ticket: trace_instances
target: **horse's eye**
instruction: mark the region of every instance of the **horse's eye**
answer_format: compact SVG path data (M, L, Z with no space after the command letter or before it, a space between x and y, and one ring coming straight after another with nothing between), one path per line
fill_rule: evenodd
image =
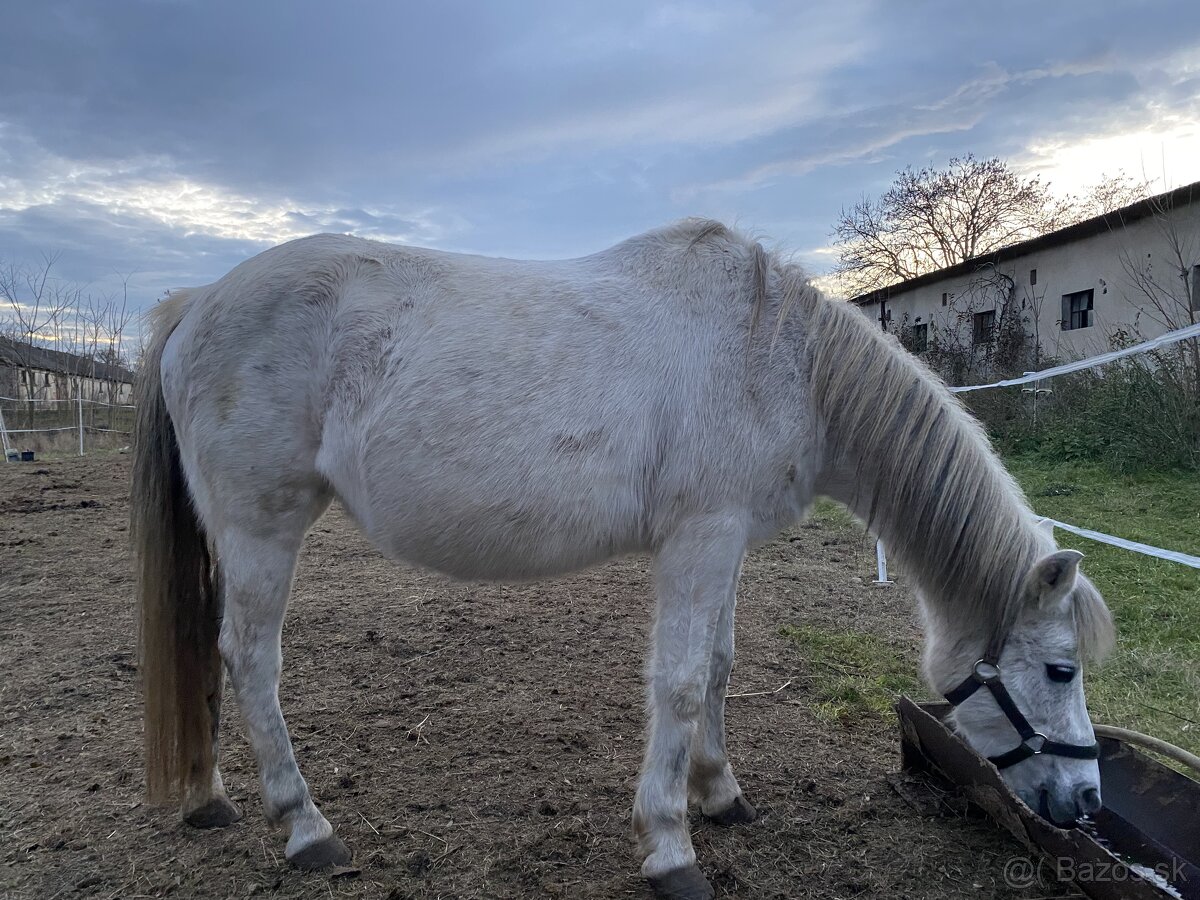
M1077 670L1074 666L1054 664L1046 664L1046 670L1048 678L1054 682L1065 683L1069 682L1074 679Z

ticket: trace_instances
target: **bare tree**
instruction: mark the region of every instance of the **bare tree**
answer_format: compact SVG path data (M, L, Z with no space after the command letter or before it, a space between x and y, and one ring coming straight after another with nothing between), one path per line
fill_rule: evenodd
M1059 227L1069 217L1070 201L1055 198L1039 177L1024 178L997 158L981 160L969 155L951 160L945 169L909 167L897 173L896 181L876 202L866 197L848 209L843 209L833 232L840 256L834 272L848 293L861 293L955 264Z
M857 295L988 254L1000 248L1142 200L1151 194L1152 181L1133 178L1122 172L1106 177L1077 196L1052 194L1049 184L1037 177L1025 178L997 158L981 160L969 155L951 160L945 169L909 167L897 173L895 182L876 202L866 197L848 209L843 209L833 231L840 257L833 273L842 293Z
M17 364L9 385L0 385L0 394L10 394L22 401L26 427L33 428L39 400L61 400L102 401L109 405L98 407L93 403L81 404L80 413L94 426L112 428L124 382L125 336L135 316L128 299L131 274L121 276L121 293L95 295L53 276L58 254L45 254L37 267L10 262L0 266L0 334L10 339ZM53 395L48 381L40 384L33 374L39 346L71 354L71 358L53 378L55 385Z
M1130 289L1143 300L1140 313L1167 330L1175 330L1196 324L1200 319L1200 267L1195 263L1200 257L1200 231L1186 226L1178 216L1172 216L1170 207L1159 197L1153 203L1152 223L1159 236L1158 253L1134 254L1127 249L1121 252L1121 263ZM1157 354L1159 366L1166 364L1169 370L1177 371L1186 394L1195 399L1200 398L1200 340L1193 338L1178 343L1174 352L1161 350ZM1163 264L1155 267L1156 258Z
M1074 222L1105 214L1149 198L1154 192L1154 183L1152 179L1144 177L1140 179L1128 175L1122 170L1113 175L1103 174L1098 182L1088 188L1080 195L1071 199L1070 220Z
M129 305L129 284L134 272L121 276L122 291L120 296L110 298L104 309L104 330L105 342L94 357L106 366L105 393L110 403L119 403L122 380L118 377L119 370L127 368L124 344L125 334L136 315Z
M25 395L27 426L32 427L35 403L40 388L36 383L32 369L34 348L41 344L52 343L62 335L66 318L79 299L79 289L54 278L52 273L58 254L44 254L40 266L25 266L10 262L0 265L0 294L7 306L3 330L10 339L21 369L20 384Z

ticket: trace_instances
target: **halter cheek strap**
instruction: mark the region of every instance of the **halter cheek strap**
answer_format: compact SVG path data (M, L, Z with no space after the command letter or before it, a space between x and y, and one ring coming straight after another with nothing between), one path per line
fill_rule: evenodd
M990 691L1001 710L1020 736L1022 742L1012 750L987 758L999 769L1003 769L1036 755L1054 755L1078 759L1097 759L1099 755L1099 743L1088 745L1072 745L1051 740L1033 728L1020 710L1002 682L999 667L993 660L981 659L975 665L971 675L956 687L943 696L955 708L975 694L980 687L985 687Z

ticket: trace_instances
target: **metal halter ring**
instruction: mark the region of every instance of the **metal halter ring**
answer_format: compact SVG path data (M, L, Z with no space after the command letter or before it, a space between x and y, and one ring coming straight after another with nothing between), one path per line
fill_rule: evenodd
M1049 740L1045 735L1036 731L1033 735L1023 741L1024 745L1030 749L1034 755L1039 755L1043 753L1045 746Z
M984 659L980 659L975 663L973 671L976 679L982 683L986 684L998 680L1001 674L997 665Z

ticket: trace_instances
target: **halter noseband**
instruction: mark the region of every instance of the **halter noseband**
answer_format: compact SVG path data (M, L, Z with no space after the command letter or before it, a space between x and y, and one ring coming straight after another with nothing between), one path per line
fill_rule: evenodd
M1021 737L1021 743L1012 750L987 758L999 769L1004 769L1035 755L1054 755L1078 759L1097 759L1099 755L1099 743L1088 745L1072 745L1051 740L1033 728L1019 709L1002 682L999 666L993 659L985 658L976 662L971 675L956 687L943 696L952 706L957 707L973 695L981 686L988 688L1002 711Z

